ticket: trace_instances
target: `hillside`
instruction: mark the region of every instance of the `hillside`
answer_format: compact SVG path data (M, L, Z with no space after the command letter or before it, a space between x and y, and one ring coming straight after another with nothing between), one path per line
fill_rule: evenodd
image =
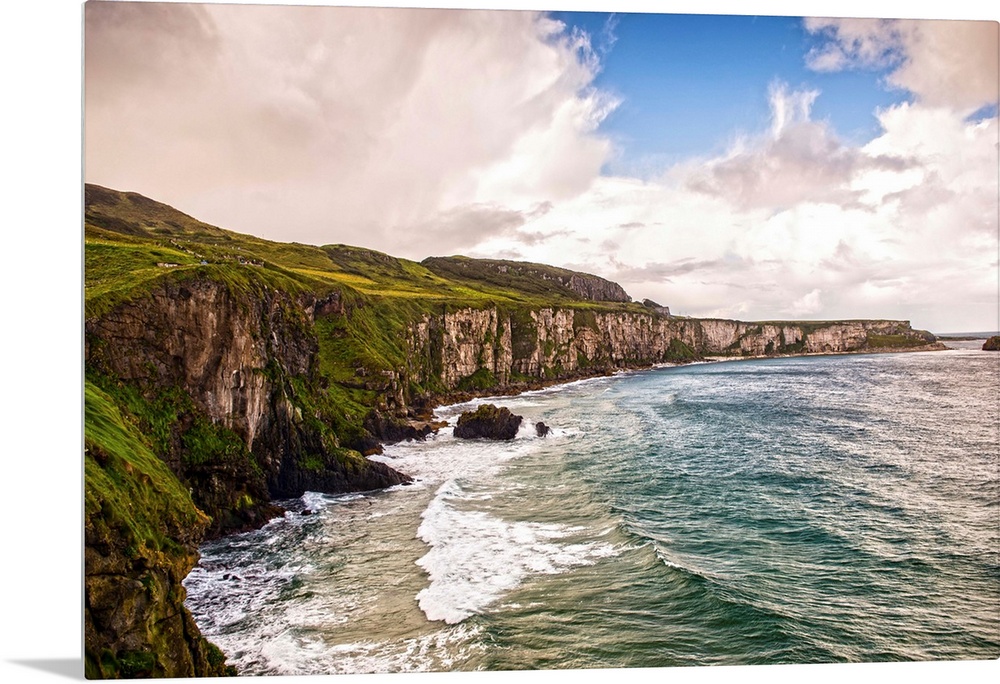
M85 190L85 242L86 506L87 669L96 676L171 673L166 664L185 652L186 672L209 674L224 670L218 654L198 636L183 607L181 580L193 563L200 540L258 526L282 511L274 502L310 491L341 492L376 489L408 482L406 474L365 458L387 442L424 437L433 406L473 395L512 393L550 383L665 362L685 362L709 356L750 356L930 348L935 339L902 321L746 322L676 318L629 300L618 285L591 275L540 265L454 257L413 262L359 247L272 242L214 227L141 195L88 185ZM163 634L154 628L166 614L179 616L178 628ZM115 611L128 596L128 620ZM135 510L120 504L140 493Z
M628 303L631 299L622 287L618 284L596 276L541 264L500 260L471 259L466 257L430 257L420 263L442 277L466 283L472 287L481 288L487 285L498 288L543 296L551 302L560 300L575 301L583 300Z

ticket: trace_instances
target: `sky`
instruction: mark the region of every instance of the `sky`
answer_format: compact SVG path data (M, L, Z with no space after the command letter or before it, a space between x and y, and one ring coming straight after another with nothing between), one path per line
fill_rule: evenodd
M586 12L495 11L91 2L85 4L85 180L147 195L215 225L276 240L360 245L415 260L451 254L535 261L590 272L618 282L636 299L651 298L682 315L750 320L893 318L939 332L998 330L998 205L997 24L993 21L853 19Z

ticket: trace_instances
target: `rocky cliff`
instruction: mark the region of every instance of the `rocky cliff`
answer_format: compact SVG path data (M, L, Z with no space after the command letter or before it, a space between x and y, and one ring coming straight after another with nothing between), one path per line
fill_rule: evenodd
M426 315L411 325L406 340L409 358L426 360L408 369L413 381L424 386L436 380L445 390L504 391L509 385L542 380L556 380L662 363L690 361L707 357L743 357L811 353L843 353L940 347L929 333L913 330L907 321L872 321L751 323L727 320L672 318L664 315L628 312L602 312L589 309L549 308L521 311L492 307L481 309L462 309L437 315Z
M197 546L210 521L194 504L189 493L153 453L140 433L116 407L112 398L88 382L85 388L86 437L85 442L85 587L84 628L86 648L85 663L87 678L211 676L229 674L222 652L204 639L183 605L185 594L182 581L197 561Z
M326 314L341 311L337 295L321 299L310 293L290 294L255 282L245 290L209 277L165 280L143 297L127 302L85 324L86 368L95 381L124 396L158 441L156 447L171 470L192 489L197 506L211 517L209 536L259 525L275 512L270 499L296 496L308 489L331 492L382 488L407 480L384 464L363 460L341 446L340 439L313 399L323 381L318 372L318 343L313 326L316 310Z
M88 384L99 400L88 398L85 537L86 651L88 674L97 677L225 675L224 656L199 633L184 605L183 579L198 560L197 546L204 538L256 527L282 512L272 501L312 491L335 492L378 489L408 481L407 477L342 445L334 426L344 418L327 402L318 401L325 378L320 374L314 316L341 311L336 294L321 300L311 293L291 294L251 281L252 288L207 277L165 278L147 292L85 322L85 354ZM125 416L116 420L128 429L128 443L117 459L101 440L101 417L88 409L95 402ZM136 534L133 510L149 540ZM151 486L156 494L138 498L134 492ZM174 490L167 507L156 496ZM134 462L136 453L144 454L141 467Z

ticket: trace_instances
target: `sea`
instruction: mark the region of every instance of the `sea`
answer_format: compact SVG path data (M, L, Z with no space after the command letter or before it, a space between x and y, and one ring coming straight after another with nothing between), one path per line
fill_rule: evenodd
M513 441L457 440L446 427L427 441L391 445L377 458L414 477L414 484L376 492L335 495L311 493L283 503L288 512L261 529L213 541L201 547L201 561L186 580L187 604L204 635L220 647L242 674L264 675L569 669L996 659L1000 656L1000 354L982 352L981 341L951 342L947 351L735 360L663 367L570 383L512 397L488 398L437 409L437 416L453 424L461 412L488 401L525 417ZM552 429L544 438L535 433L539 420Z

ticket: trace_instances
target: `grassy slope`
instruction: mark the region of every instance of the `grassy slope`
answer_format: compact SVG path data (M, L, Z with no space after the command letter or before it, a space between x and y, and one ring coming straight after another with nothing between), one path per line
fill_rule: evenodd
M204 528L209 521L194 505L190 495L176 479L161 459L155 456L148 442L126 416L122 414L112 397L86 381L85 389L85 473L88 486L85 499L85 512L88 523L118 528L128 551L134 555L178 551L174 535L164 535L166 529L174 531Z
M126 678L168 674L183 661L193 658L195 675L233 673L224 664L224 657L219 649L196 634L180 636L161 626L182 608L183 595L175 588L196 560L196 544L210 520L193 503L190 495L158 456L127 414L121 412L112 398L89 382L85 382L85 477L84 522L87 551L87 596L85 669L88 678ZM95 622L120 621L122 617L107 617L109 611L126 616L143 616L143 606L150 604L156 606L128 628L143 633L141 649L122 650L113 642L101 641L101 626L95 630Z
M337 289L379 299L418 300L426 307L446 305L457 307L502 304L533 306L569 305L575 308L645 311L640 305L591 302L574 297L572 292L557 285L548 288L528 279L481 281L443 277L419 263L362 248L339 245L316 246L274 242L209 226L172 208L137 195L87 185L85 233L86 251L85 273L87 316L107 309L101 302L127 293L167 273L197 270L203 261L222 270L217 274L233 276L248 269L283 276L301 286L321 293ZM289 283L274 282L281 289Z
M488 288L519 293L521 297L525 296L555 304L579 303L580 297L568 287L561 284L558 279L568 282L574 272L568 270L535 263L476 259L460 256L427 258L421 264L440 276L475 289Z

